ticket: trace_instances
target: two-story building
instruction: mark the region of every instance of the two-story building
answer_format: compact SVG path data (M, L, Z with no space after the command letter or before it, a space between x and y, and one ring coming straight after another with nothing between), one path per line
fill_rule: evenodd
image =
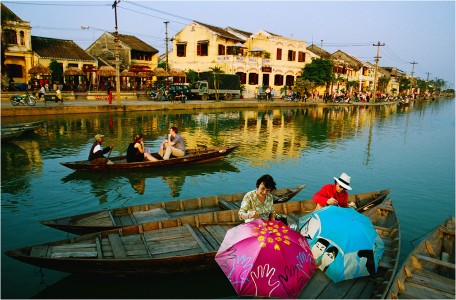
M274 88L276 97L279 93L279 90L285 86L293 86L297 76L301 76L302 68L310 61L310 57L307 53L305 41L288 38L262 30L256 33L252 33L229 27L225 29L195 21L193 21L172 37L173 48L168 57L170 66L184 70L192 70L199 73L210 72L212 68L219 68L226 74L238 74L246 89L245 93L247 97L252 97L257 86L270 86Z

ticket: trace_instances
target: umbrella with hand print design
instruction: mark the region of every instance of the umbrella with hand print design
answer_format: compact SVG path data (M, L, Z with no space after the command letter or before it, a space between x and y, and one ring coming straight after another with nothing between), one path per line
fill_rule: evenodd
M297 298L302 289L315 271L315 262L306 239L279 221L266 221L259 218L254 221L236 226L228 231L216 255L215 259L239 295L245 295L263 297L288 298Z

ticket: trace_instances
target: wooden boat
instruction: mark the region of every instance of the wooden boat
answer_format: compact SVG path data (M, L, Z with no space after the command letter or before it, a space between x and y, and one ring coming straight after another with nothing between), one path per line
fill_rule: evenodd
M204 270L217 267L214 257L223 240L227 230L241 223L237 214L239 210L224 210L150 222L144 224L100 232L34 246L4 252L10 257L37 266L72 273L90 273L110 275L159 275ZM274 208L277 213L296 217L307 214L315 209L315 203L309 200L274 204ZM390 190L350 195L349 200L356 203L360 210L374 206L368 206L383 200L388 194ZM388 216L389 210L381 214L373 215L378 226L393 226L392 222ZM386 245L395 243L385 240ZM389 232L390 228L385 228L385 232ZM382 215L385 220L381 222ZM366 213L373 209L367 209ZM384 260L389 256L385 255Z
M20 136L25 132L23 131L15 131L3 130L2 128L1 133L1 141L8 141Z
M146 222L176 218L188 215L224 210L239 209L245 192L240 193L210 196L199 198L186 199L131 206L87 213L78 215L40 222L44 225L64 231L76 234L86 234L128 226L141 224ZM306 186L305 184L297 187L278 189L272 193L275 203L287 202L300 192Z
M44 122L45 121L37 121L33 122L22 123L8 124L2 124L1 127L3 133L3 130L10 131L22 131L24 132L33 131L37 129L42 126L43 126Z
M192 149L188 149L186 155L182 157L173 157L168 160L164 160L156 153L150 153L155 157L160 159L156 161L133 162L129 163L126 160L126 156L110 157L109 160L113 162L113 164L99 165L93 165L87 160L71 162L61 162L62 165L71 169L81 171L94 171L117 170L127 170L136 169L134 170L149 168L159 168L194 164L218 160L223 158L230 154L237 146L219 146L221 147L208 148L204 147Z
M454 217L450 217L424 239L412 252L399 270L388 293L387 298L396 299L455 299L455 222Z
M379 263L379 266L376 274L369 276L357 278L335 283L320 270L318 269L304 288L298 298L303 299L383 299L386 295L392 283L399 259L400 247L400 225L395 212L391 199L389 199L371 209L366 210L363 214L369 217L384 243L385 247L384 253Z

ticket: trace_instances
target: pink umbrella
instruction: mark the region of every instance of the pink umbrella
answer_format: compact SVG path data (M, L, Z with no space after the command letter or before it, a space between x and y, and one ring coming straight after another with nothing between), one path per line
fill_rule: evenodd
M216 255L215 259L239 295L285 298L294 298L298 297L302 289L316 269L316 265L309 246L305 238L297 232L294 231L280 221L266 221L259 218L254 221L236 226L228 231Z

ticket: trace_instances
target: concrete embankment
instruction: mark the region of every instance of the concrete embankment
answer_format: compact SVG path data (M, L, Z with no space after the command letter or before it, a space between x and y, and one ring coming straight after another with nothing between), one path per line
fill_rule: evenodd
M342 104L331 104L308 102L289 102L278 99L271 102L259 102L254 99L243 99L231 101L213 101L189 100L185 103L175 102L159 102L144 100L122 100L120 105L116 105L115 99L111 105L104 101L67 101L62 105L58 105L53 102L47 102L46 104L42 101L38 101L36 106L14 106L8 101L2 100L1 117L27 116L48 115L78 114L93 113L103 113L143 111L168 111L166 110L199 111L205 109L217 109L234 108L238 109L255 107L258 108L291 108L313 106L318 105L329 106L366 105L366 103Z

